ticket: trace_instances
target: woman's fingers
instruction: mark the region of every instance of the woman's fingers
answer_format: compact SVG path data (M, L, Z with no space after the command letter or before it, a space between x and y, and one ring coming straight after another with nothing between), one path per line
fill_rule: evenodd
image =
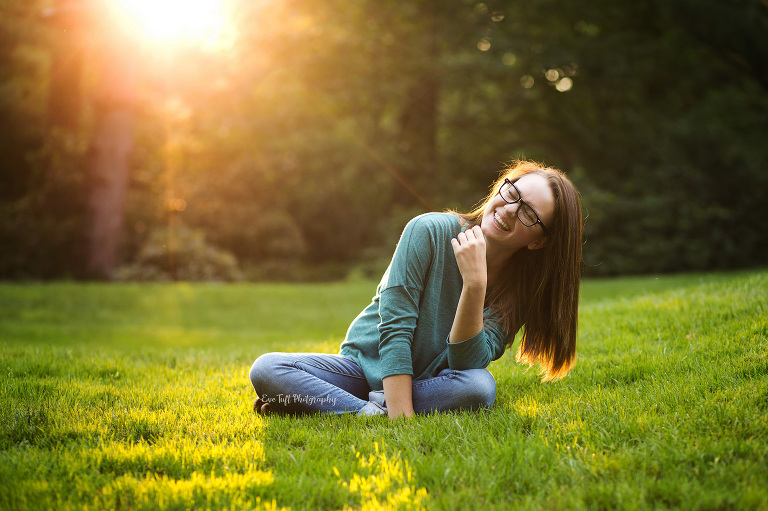
M464 245L465 243L469 243L477 241L484 241L484 236L482 230L480 226L476 226L471 229L465 230L467 231L460 232L454 240L458 241L459 245Z
M475 241L477 238L476 234L473 229L469 229L460 233L458 236L469 242Z
M450 241L461 273L465 283L470 282L476 282L481 283L486 281L487 275L485 256L485 240L482 231L478 226L460 233Z

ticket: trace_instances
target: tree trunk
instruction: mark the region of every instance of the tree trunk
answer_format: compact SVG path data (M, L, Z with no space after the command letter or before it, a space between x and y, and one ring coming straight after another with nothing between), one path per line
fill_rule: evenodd
M49 126L76 132L79 126L82 96L81 89L83 62L83 46L81 34L84 23L83 10L79 2L71 0L57 0L52 7L43 11L43 18L54 30L55 42L51 49L51 63L50 84L47 109Z
M404 182L396 185L393 198L395 202L407 205L424 204L434 181L437 177L437 110L438 88L437 80L430 74L432 70L428 69L413 82L399 120L400 129L398 145L400 156L400 173Z
M88 188L87 209L84 226L85 230L86 275L91 278L110 279L119 259L118 255L122 239L124 219L124 204L129 172L129 161L133 146L133 110L136 77L135 68L126 50L118 48L119 44L104 52L102 63L102 79L94 110L95 122L87 163Z
M406 205L424 204L430 202L424 198L429 196L438 174L438 153L437 140L439 83L437 64L439 59L437 24L433 4L427 3L420 6L420 17L423 21L424 30L414 35L413 48L422 48L423 54L418 57L416 65L399 118L399 136L398 145L402 178L407 184L400 182L394 191L394 201Z

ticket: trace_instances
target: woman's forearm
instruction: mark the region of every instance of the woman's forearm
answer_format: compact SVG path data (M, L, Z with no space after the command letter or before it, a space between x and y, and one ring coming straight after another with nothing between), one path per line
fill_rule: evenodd
M454 343L463 341L476 335L482 331L483 327L483 313L486 289L486 285L481 283L469 284L465 284L462 289L454 321L449 336L449 342Z
M383 379L383 387L388 414L391 419L397 418L402 415L409 417L413 416L412 376L407 374L401 374L387 377Z
M483 327L483 311L488 278L485 237L480 226L476 226L457 235L451 242L459 269L463 278L462 290L451 330L449 336L449 342L456 343L469 339L482 331Z

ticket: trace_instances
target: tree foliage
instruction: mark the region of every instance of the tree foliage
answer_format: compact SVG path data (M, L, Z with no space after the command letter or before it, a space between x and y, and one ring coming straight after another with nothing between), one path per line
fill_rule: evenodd
M504 163L517 156L536 159L565 170L580 188L587 211L585 257L587 275L759 266L768 260L763 223L768 216L768 93L768 5L763 0L658 0L629 4L598 0L584 4L555 0L360 2L289 0L278 2L232 1L237 34L229 47L212 52L188 44L158 48L136 45L136 58L141 67L122 260L134 265L170 224L201 233L195 240L235 256L242 268L279 268L269 274L277 279L301 267L359 264L388 258L406 219L428 209L469 208L481 198ZM86 179L83 175L84 149L92 132L90 99L99 70L84 60L82 118L77 130L52 129L46 115L54 38L39 16L42 3L5 0L0 25L0 99L3 158L0 179L0 275L7 277L52 277L77 274Z

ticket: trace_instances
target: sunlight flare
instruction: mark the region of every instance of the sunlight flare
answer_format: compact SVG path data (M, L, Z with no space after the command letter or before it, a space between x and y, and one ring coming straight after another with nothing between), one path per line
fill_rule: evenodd
M123 18L143 32L146 37L157 40L175 40L179 39L198 40L215 38L224 30L224 12L222 0L117 0L115 6L119 8Z

